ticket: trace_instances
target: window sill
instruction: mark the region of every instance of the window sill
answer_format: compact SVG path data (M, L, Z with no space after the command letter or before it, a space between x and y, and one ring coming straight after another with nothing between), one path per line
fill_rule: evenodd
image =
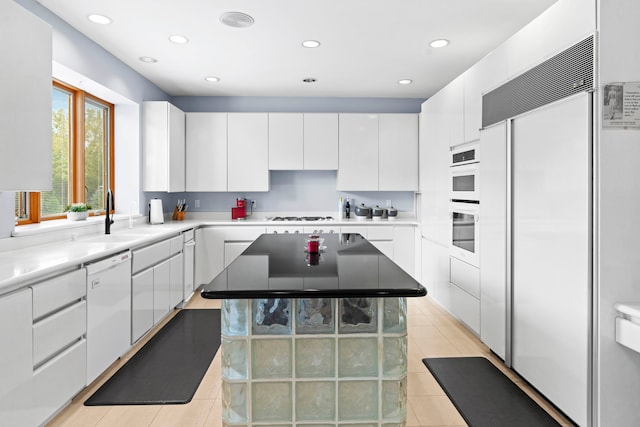
M104 223L106 217L102 215L100 216L90 216L85 220L77 221L73 221L66 219L60 219L45 221L35 224L17 225L12 233L12 237L19 237L36 235L45 233L69 230L78 229L78 234L86 234L82 232L85 228L94 227ZM116 221L129 220L129 215L121 214L111 216ZM142 215L134 215L133 218L138 218Z

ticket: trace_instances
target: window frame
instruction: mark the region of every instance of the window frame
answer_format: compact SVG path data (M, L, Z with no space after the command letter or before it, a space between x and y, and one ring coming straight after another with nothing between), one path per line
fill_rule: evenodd
M85 131L85 101L89 100L108 108L107 142L105 171L108 177L108 187L115 193L114 129L115 105L87 92L55 79L52 82L52 89L57 88L71 94L72 100L69 120L70 124L69 171L69 190L72 203L86 202L85 183L84 135ZM41 192L28 192L28 218L18 219L17 225L33 224L45 221L67 218L64 214L54 215L45 217L41 216ZM105 215L105 209L91 210L89 216ZM103 194L106 201L106 188ZM111 213L115 212L112 207Z

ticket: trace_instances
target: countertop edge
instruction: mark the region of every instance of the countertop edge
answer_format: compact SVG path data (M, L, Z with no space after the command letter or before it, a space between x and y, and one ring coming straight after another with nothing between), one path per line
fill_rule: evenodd
M259 290L241 291L201 291L201 296L206 299L250 299L273 298L340 298L353 297L370 298L413 297L422 297L427 295L427 290L421 284L420 289L410 290L384 289L346 290L315 290L311 289L302 291L282 290L275 290L263 291Z
M403 218L393 221L381 221L346 219L340 219L320 222L316 221L277 222L262 218L242 220L195 218L183 221L167 221L163 224L157 225L144 224L135 226L131 229L123 228L114 228L113 233L117 234L126 231L137 231L151 227L155 230L161 229L164 231L151 233L147 237L127 242L110 242L101 248L91 250L87 247L82 251L82 243L90 239L97 239L103 234L93 234L89 236L80 236L77 241L68 240L17 248L3 251L0 256L10 259L4 263L0 263L0 296L5 295L29 286L39 279L45 279L59 272L69 271L88 263L93 262L130 249L140 248L190 229L215 226L249 226L282 227L309 226L323 224L339 226L418 226L419 222L414 218ZM36 256L50 253L53 248L59 251L64 250L77 253L51 260L45 265L29 268L17 272L19 260L32 259ZM28 236L9 238L22 239Z

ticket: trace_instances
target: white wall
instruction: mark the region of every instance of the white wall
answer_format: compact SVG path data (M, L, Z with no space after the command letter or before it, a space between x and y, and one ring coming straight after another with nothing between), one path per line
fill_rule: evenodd
M615 343L615 302L640 302L640 228L634 225L640 217L640 169L637 162L640 157L640 130L624 130L602 129L598 118L599 197L599 295L599 388L599 426L640 426L640 354ZM636 0L599 0L599 33L600 46L599 67L600 89L597 93L599 100L603 85L614 82L640 81L640 52L637 43L640 38L640 3Z
M560 0L504 43L501 47L507 51L507 70L510 78L515 77L533 66L563 50L592 34L596 27L596 0Z

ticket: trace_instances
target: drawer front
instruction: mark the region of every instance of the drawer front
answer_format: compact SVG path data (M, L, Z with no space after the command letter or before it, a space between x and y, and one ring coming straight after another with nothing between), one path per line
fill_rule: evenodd
M83 301L45 318L33 325L33 348L34 366L38 365L51 356L79 338L86 333L87 318L86 315L86 300Z
M393 240L393 226L371 226L367 228L368 240Z
M41 425L57 411L86 385L86 339L82 340L36 370L33 377L33 398L35 425Z
M180 236L177 236L170 239L170 255L178 254L181 250L182 252L183 244L183 238L180 234Z
M368 238L367 227L365 226L341 226L339 231L343 234L361 234L364 238Z
M224 236L224 241L253 241L257 239L260 235L265 233L265 227L235 227L231 228L225 229Z
M171 239L168 239L161 242L133 251L132 272L135 273L145 269L169 257L171 253Z
M193 240L195 237L195 233L193 229L189 229L191 230L187 230L182 233L184 242L191 240Z
M36 319L41 317L73 302L80 299L86 295L86 273L84 269L80 269L32 286L33 292L33 318Z
M480 304L479 300L453 284L449 284L450 298L450 309L452 313L463 322L475 333L479 336L480 330Z
M479 269L456 258L450 257L450 282L455 284L477 298L480 298L480 282Z

